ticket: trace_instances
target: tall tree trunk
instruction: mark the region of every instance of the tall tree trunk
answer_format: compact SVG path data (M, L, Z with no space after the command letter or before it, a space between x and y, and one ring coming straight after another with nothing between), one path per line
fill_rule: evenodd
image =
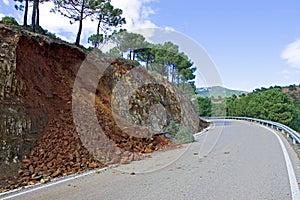
M35 32L36 30L36 17L37 5L37 1L39 0L34 0L33 4L32 19L32 31Z
M163 62L160 67L161 71L160 73L163 77L164 76L166 75L165 70L165 64Z
M168 82L169 81L169 77L170 69L170 65L168 63L166 66L167 73L166 71L167 77Z
M100 27L102 19L102 17L100 14L97 28L97 35L94 47L97 48L99 45L99 37L98 39L100 32Z
M40 19L39 21L40 14L39 9L39 0L37 0L36 13L36 27L40 28L39 27L39 23Z
M75 45L78 46L80 45L80 40L82 29L83 18L84 10L84 2L82 2L82 5L80 15L79 23L79 27L76 39Z
M28 24L27 23L28 9L28 1L30 0L25 0L25 6L24 15L23 22L23 26L27 26Z
M80 45L80 41L82 29L82 19L80 19L79 22L79 28L76 39L75 45L78 46Z
M133 52L132 59L133 60L135 60L136 56L136 54L137 50L135 49L131 52Z
M172 63L171 79L171 83L174 83L175 79L175 67Z
M151 53L147 52L146 66L146 69L149 70L149 64L150 58L150 54Z

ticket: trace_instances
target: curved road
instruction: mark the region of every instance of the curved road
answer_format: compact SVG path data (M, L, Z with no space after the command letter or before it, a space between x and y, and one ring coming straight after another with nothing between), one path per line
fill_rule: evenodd
M18 193L14 192L0 198L27 199L105 199L194 199L217 200L238 199L275 200L300 200L298 184L300 176L300 162L293 150L281 134L276 134L281 138L289 156L285 157L279 139L273 131L259 125L243 121L225 120L227 121L215 121L215 126L205 133L197 137L197 141L180 149L157 153L145 160L106 170L100 173L91 173L87 175L58 182L35 187ZM292 166L287 162L291 159Z

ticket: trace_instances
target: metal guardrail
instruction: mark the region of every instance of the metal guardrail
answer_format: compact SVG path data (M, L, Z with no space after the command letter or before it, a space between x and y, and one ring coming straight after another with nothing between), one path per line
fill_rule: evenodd
M287 135L287 138L291 138L294 145L299 144L300 144L300 134L296 131L287 126L280 123L267 120L257 119L258 118L240 117L230 116L227 116L223 117L211 117L207 119L229 119L244 120L252 122L255 122L264 125L282 132L282 133Z

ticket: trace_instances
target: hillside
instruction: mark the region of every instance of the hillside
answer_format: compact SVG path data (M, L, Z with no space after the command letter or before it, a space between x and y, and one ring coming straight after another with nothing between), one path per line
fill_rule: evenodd
M269 120L281 123L286 125L292 128L297 131L300 131L300 88L295 85L285 87L275 86L274 87L257 89L253 92L239 98L233 97L226 98L226 110L228 116L245 116L263 119Z
M246 94L249 93L244 91L234 90L230 89L219 86L212 86L214 87L197 88L196 91L197 94L202 97L212 97L217 98L222 97L220 98L228 97L232 97L230 96L234 95L238 96L242 94Z
M282 90L287 94L288 94L292 101L293 102L295 103L300 102L300 85L296 86L297 85L289 85L291 86L283 87Z
M189 127L189 136L194 132L201 130L199 119L190 102L185 99L177 90L164 79L150 76L144 69L126 61L112 60L103 57L96 52L89 53L66 43L50 39L41 35L0 25L0 116L0 134L1 138L0 151L0 192L10 189L38 183L44 183L56 177L77 173L90 169L102 167L107 165L128 163L134 160L142 159L150 153L161 149L170 148L179 141L170 140L154 134L164 131L169 126L168 121L180 124L184 127Z
M282 88L283 92L285 92L288 96L289 97L293 108L292 111L293 118L289 125L291 127L295 130L299 132L300 132L300 85L296 86L297 85L290 85L290 86Z

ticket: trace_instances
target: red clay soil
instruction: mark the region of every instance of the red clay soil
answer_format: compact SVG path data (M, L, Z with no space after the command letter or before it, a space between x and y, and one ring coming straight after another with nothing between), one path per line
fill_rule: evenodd
M87 54L81 50L63 43L51 42L46 41L41 35L34 38L30 36L21 36L17 48L17 77L25 83L25 89L22 93L21 99L28 111L28 114L39 121L42 126L41 131L36 134L38 139L36 145L27 156L23 158L21 166L17 174L9 179L3 180L0 185L0 192L15 188L33 184L39 182L44 183L56 177L77 173L90 169L103 167L107 164L118 163L127 163L133 160L138 160L144 157L143 153L149 153L167 146L171 143L161 136L148 139L136 138L123 133L116 125L113 119L110 107L109 87L104 85L99 85L97 92L97 96L96 106L99 123L105 133L115 144L117 148L107 153L106 162L102 162L95 158L93 154L83 145L77 133L72 114L72 89L77 70L85 58ZM117 62L113 65L118 69L124 69L122 62ZM97 144L101 147L101 141Z

